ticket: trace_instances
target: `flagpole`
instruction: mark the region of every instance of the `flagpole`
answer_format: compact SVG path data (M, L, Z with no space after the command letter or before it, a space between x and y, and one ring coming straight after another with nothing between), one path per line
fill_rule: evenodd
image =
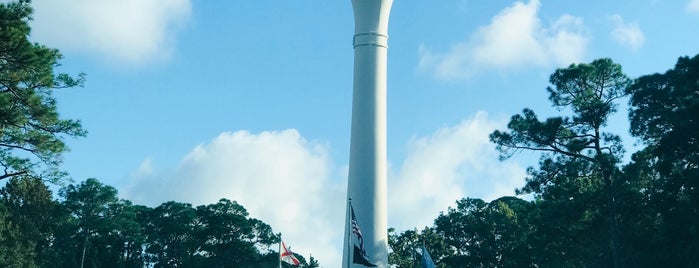
M346 218L348 221L346 222L347 226L346 230L347 242L347 247L348 251L347 257L348 255L347 262L347 268L351 268L352 259L353 257L352 252L353 248L352 247L352 243L351 218L350 214L351 208L351 197L349 197L348 200L347 205L347 213Z
M282 238L281 238L282 236L280 232L279 250L278 258L279 260L279 266L277 267L282 268Z

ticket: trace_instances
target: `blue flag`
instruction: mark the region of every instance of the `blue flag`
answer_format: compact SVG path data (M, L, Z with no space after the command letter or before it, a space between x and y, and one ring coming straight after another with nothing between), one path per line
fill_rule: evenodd
M422 250L421 267L424 268L436 268L436 266L432 260L432 259L428 252L424 246L422 246Z

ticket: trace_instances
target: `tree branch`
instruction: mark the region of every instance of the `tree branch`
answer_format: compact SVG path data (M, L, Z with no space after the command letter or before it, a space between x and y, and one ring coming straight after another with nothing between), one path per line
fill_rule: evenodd
M0 180L4 180L3 179L15 176L27 174L28 172L26 170L22 170L24 171L20 171L11 173L6 173L2 175L0 175Z

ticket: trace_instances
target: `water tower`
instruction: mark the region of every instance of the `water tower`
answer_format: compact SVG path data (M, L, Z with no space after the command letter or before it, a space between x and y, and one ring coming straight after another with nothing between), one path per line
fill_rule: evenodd
M387 164L386 141L386 90L388 37L387 33L389 14L393 0L352 0L355 24L355 32L353 40L354 52L354 66L352 112L349 170L347 195L351 200L363 237L363 242L369 261L379 267L388 268L387 219ZM346 234L344 245L343 268L364 266L352 263L352 251L350 239ZM349 217L346 221L346 233L351 234Z

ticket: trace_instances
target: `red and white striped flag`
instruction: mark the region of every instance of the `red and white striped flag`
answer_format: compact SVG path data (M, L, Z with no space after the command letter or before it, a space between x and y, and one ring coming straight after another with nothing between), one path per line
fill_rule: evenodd
M285 242L281 241L280 256L281 260L292 265L296 266L300 265L300 261L294 256L293 252L290 251L284 243Z

